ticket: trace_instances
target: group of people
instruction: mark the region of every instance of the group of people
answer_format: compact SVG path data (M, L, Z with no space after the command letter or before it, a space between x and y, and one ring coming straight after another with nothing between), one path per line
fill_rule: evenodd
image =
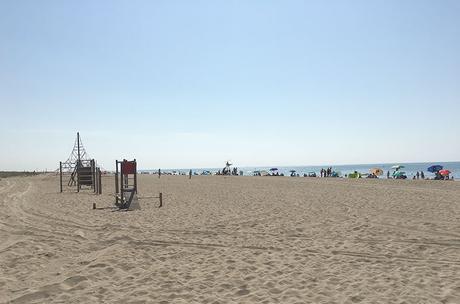
M330 168L324 169L322 168L320 172L320 176L323 177L331 177L333 173L332 168L333 167L328 167Z
M282 172L281 174L277 171L267 174L270 176L284 176L284 175ZM260 172L258 172L259 174L260 177Z
M423 171L417 171L415 175L414 175L412 179L415 180L421 179L425 179L425 175ZM387 171L387 179L390 179L391 178L391 174L390 171ZM405 178L407 178L406 176Z
M454 179L453 175L451 178L449 175L443 175L438 171L436 172L435 173L435 178L433 179L438 180L452 180Z
M236 176L239 175L237 166L232 169L226 167L221 170L220 170L215 174L218 175L232 175Z
M421 179L425 179L425 176L423 171L419 172L418 170L416 173L416 175L414 175L413 179L418 179L416 180Z
M217 175L243 175L242 171L238 172L238 167L230 168L227 167L215 173ZM324 169L323 167L320 171L320 177L335 177L339 175L331 169L333 168L331 167ZM400 175L391 174L388 170L386 176L388 180L392 178L399 179L405 179L408 177L404 174ZM435 172L435 180L445 180L454 179L453 177L445 176L439 172ZM423 171L417 171L415 175L413 176L413 180L425 179L425 175ZM361 177L361 174L356 171L354 173L346 174L345 173L345 177ZM284 176L284 174L277 171L265 175L274 176ZM311 172L307 174L303 174L304 177L316 177L316 173ZM368 178L379 178L374 172L365 176ZM254 171L254 176L260 176L263 174L259 171ZM295 177L300 176L293 170L290 176ZM158 168L158 177L160 178L163 172ZM190 179L193 174L191 169L188 174ZM206 171L210 174L212 172ZM186 175L184 173L180 175ZM199 175L196 172L195 175Z

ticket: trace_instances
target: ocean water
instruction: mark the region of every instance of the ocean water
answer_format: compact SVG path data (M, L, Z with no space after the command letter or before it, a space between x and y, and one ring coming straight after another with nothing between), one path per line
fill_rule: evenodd
M362 173L369 173L370 169L375 168L380 168L384 171L384 175L379 178L386 178L387 171L393 172L394 170L390 168L395 165L402 165L405 167L400 171L404 171L410 180L415 175L417 171L419 172L423 171L426 178L433 178L434 174L427 171L427 168L432 165L441 165L453 173L451 175L456 179L460 180L460 162L436 162L432 163L408 163L386 164L360 164L352 165L322 166L273 166L278 168L278 173L284 173L284 175L289 176L291 170L295 170L301 176L310 172L315 172L319 177L321 168L332 167L333 171L340 172L341 176L351 173L355 171ZM190 169L194 172L200 173L206 170L213 172L217 172L218 170L222 170L222 168L183 168L181 169L162 169L163 172L176 172L188 174ZM243 175L253 175L253 172L257 170L262 171L262 170L269 171L269 169L274 167L238 167L238 171L243 171ZM150 169L146 170L141 170L139 171L150 172L156 173L159 169Z

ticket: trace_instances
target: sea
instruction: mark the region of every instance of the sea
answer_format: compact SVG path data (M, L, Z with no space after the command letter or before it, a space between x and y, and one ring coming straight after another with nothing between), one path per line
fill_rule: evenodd
M345 175L356 171L363 174L368 173L374 168L379 168L384 171L384 175L379 178L385 178L388 170L391 174L394 171L393 166L398 165L404 166L405 167L399 170L405 172L408 178L411 179L415 176L417 172L424 172L426 178L434 178L434 174L427 171L428 167L435 165L441 165L445 169L452 171L450 176L460 181L460 162L431 162L429 163L386 163L366 164L344 165L303 166L291 166L245 167L237 167L239 172L243 172L243 175L250 176L254 175L254 171L268 171L273 168L276 168L280 174L282 173L286 176L290 175L292 170L295 170L298 175L302 176L311 172L315 172L319 177L321 168L327 169L328 167L332 167L332 170L339 173L339 176L345 176ZM164 173L188 174L190 169L194 173L200 174L205 171L209 171L213 173L223 169L221 168L192 168L170 169L161 169ZM148 169L139 171L147 173L154 173L158 172L158 169Z

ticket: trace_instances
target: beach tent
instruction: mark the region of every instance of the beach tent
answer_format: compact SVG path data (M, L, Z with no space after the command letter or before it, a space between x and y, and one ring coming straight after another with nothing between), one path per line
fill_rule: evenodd
M402 171L396 171L393 173L393 177L396 178L400 178L406 175L406 173Z
M331 173L331 177L339 177L341 174L342 173L338 171L334 171Z
M348 174L348 178L361 178L361 173L357 172L353 172L353 173Z
M269 174L267 171L263 170L261 172L260 170L260 175L263 176L268 176Z

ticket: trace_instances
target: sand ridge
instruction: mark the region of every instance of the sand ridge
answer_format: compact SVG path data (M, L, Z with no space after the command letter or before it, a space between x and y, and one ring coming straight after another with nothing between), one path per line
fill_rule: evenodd
M164 193L165 207L158 209L156 199L140 200L142 210L119 212L113 210L113 177L103 176L104 194L99 197L88 192L58 194L58 180L55 175L0 179L0 270L0 302L5 303L244 303L460 303L460 183L455 182L255 177L194 176L191 180L182 176L157 176L139 175L139 196L155 196L160 191ZM91 210L94 201L100 209Z

